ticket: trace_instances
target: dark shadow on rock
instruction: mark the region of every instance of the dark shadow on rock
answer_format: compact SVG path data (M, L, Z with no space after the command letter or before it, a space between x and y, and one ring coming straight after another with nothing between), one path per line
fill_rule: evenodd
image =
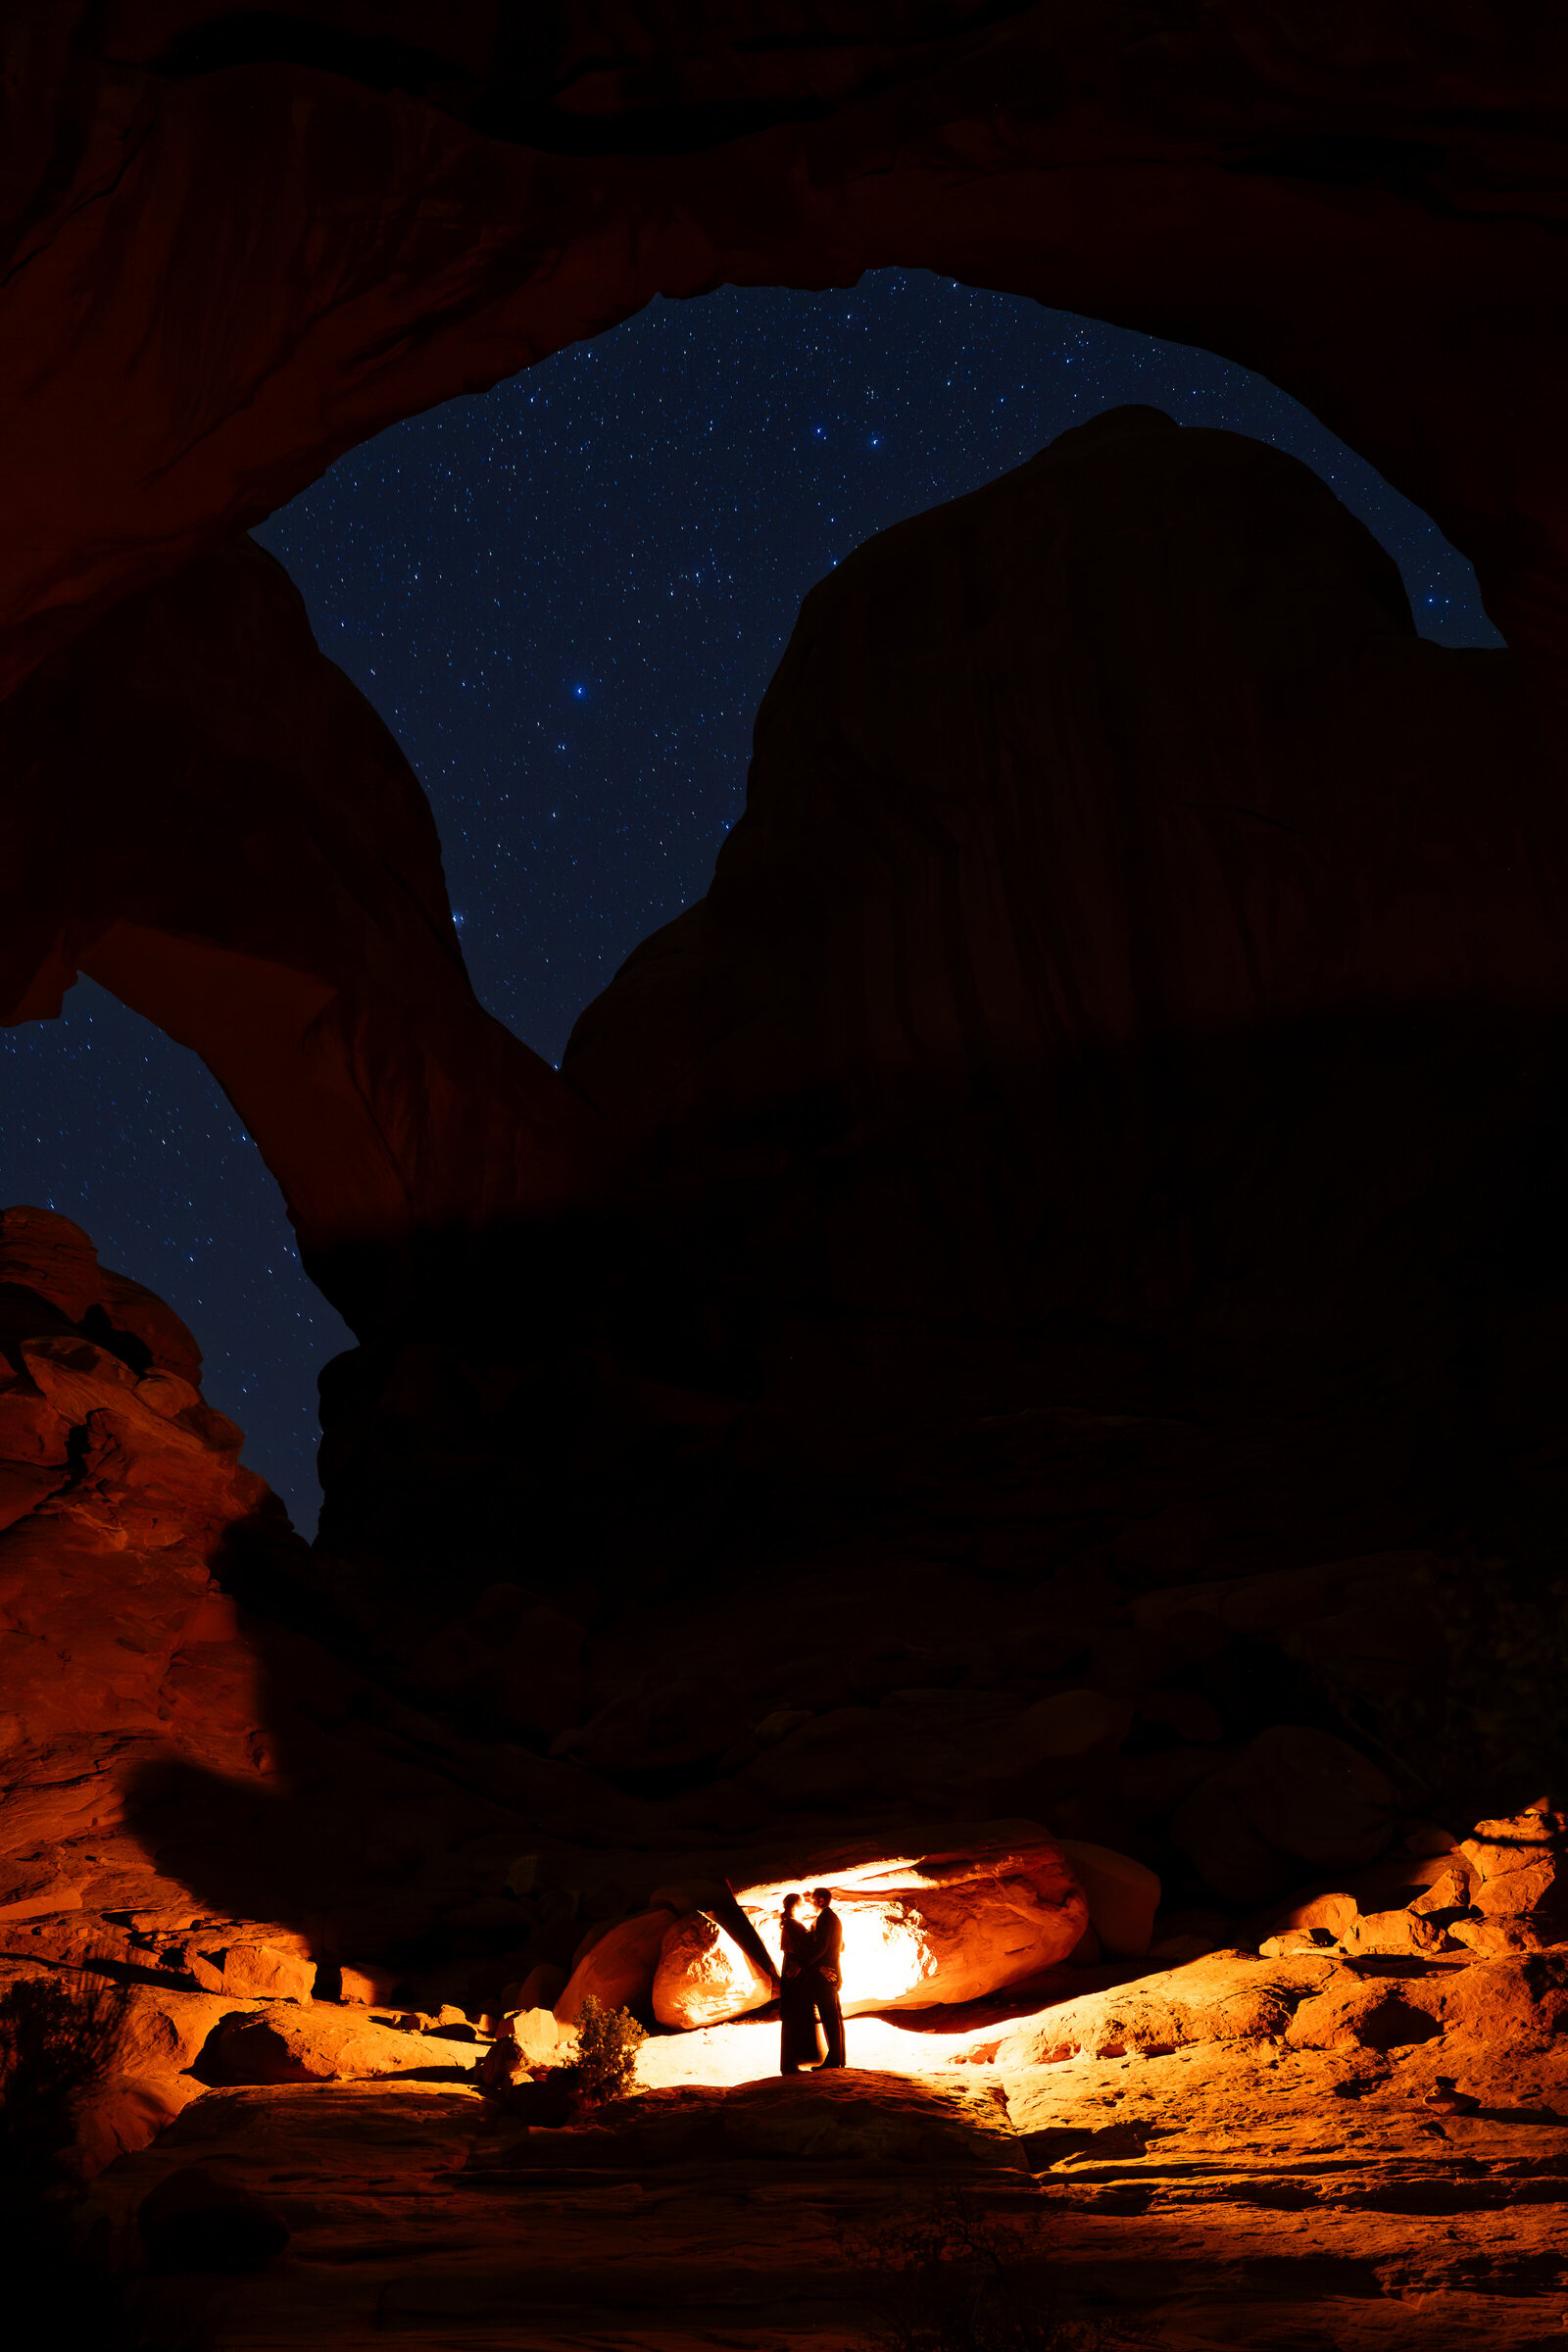
M354 1310L363 1342L323 1376L322 1532L311 1559L233 1552L224 1569L264 1677L270 1785L231 1787L182 1764L143 1772L130 1795L136 1832L213 1904L303 1924L325 1960L469 1936L495 1955L506 1839L708 1851L762 1829L790 1799L759 1760L808 1719L829 1726L807 1815L889 1807L874 1753L889 1704L960 1709L960 1690L1033 1704L1081 1683L1175 1734L1182 1770L1286 1717L1396 1749L1419 1731L1429 1779L1457 1743L1428 1703L1459 1637L1406 1579L1406 1631L1372 1624L1351 1592L1303 1656L1298 1625L1224 1627L1215 1585L1391 1553L1508 1559L1525 1586L1554 1573L1568 1520L1568 983L1559 908L1568 892L1560 720L1509 655L1451 654L1418 639L1392 561L1308 470L1258 444L1130 409L1097 418L997 482L871 540L808 597L758 718L748 801L704 900L643 945L576 1026L561 1071L530 1078L612 1136L613 1180L459 1229L431 1191L425 1225L394 1246L360 1241L321 1158L308 1172L339 1242L306 1241L314 1273ZM1152 1847L1126 1784L1166 1752L1149 1732L1068 1772L972 1779L962 1811L1033 1811L1079 1838ZM522 1109L464 1182L505 1204ZM1077 1677L1023 1657L1056 1618L1072 1626ZM1150 1633L1146 1602L1190 1587L1183 1637ZM566 1962L578 1922L558 1918L537 1957Z

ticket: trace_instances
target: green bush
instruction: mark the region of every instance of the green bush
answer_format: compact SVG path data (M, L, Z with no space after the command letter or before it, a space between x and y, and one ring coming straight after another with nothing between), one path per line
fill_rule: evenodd
M608 2010L594 1995L587 1995L577 2022L577 2056L566 2070L577 2097L586 2105L598 2105L622 2095L629 2086L635 2067L637 2049L645 2038L644 2030L625 2009Z

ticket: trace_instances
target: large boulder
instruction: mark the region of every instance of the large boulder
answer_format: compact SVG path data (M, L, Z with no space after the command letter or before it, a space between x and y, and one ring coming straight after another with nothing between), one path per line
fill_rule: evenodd
M1443 2035L1456 2054L1486 2063L1502 2053L1560 2049L1568 2024L1568 1950L1525 1955L1499 1955L1466 1966L1363 1977L1350 1970L1336 1970L1298 2007L1285 2033L1290 2045L1297 2048L1384 2050L1422 2043Z
M863 1840L810 1855L793 1877L739 1887L742 1908L777 1965L782 1897L827 1884L844 1930L841 1999L846 2014L964 2002L1025 1982L1067 1958L1088 1926L1089 1905L1056 1840L1033 1823L995 1823L961 1834L951 1825L917 1849L889 1854L885 1843ZM662 2024L686 2028L710 2025L760 2006L771 1996L772 1986L717 1921L697 1916L678 1922L667 1937L653 1989L655 2015Z
M594 1996L606 2009L643 2009L653 1994L662 1952L672 1920L667 1908L658 1907L612 1926L597 1937L574 1966L572 1974L554 2006L554 2015L561 2024L576 2024L587 1997Z
M202 2078L216 2086L281 2084L428 2074L430 2070L472 2065L473 2042L455 2040L440 2031L403 2030L371 2021L363 2012L327 2004L280 2002L222 2018L210 2036L198 2061Z
M1307 1727L1277 1726L1257 1736L1233 1761L1201 1782L1175 1811L1170 1824L1171 1840L1191 1857L1206 1884L1226 1901L1265 1902L1304 1877L1306 1868L1365 1866L1389 1846L1397 1819L1396 1793L1386 1773L1334 1735Z
M1062 1838L1061 1849L1088 1901L1090 1922L1102 1951L1111 1957L1142 1958L1149 1950L1162 1886L1158 1875L1135 1858L1087 1840Z
M763 2006L775 1996L776 1985L712 1915L699 1911L677 1920L665 1934L652 1989L654 2012L659 2023L688 2031L722 2023Z
M1308 1954L1263 1961L1248 1951L1218 1951L1180 1967L1145 1976L1129 1984L1067 2000L975 2043L972 2055L1007 2070L1054 2064L1079 2056L1149 2055L1197 2043L1263 2039L1284 2034L1298 2008L1330 1982L1347 1981L1349 1973L1331 1958Z
M1449 1921L1449 1935L1479 1956L1538 1950L1568 1940L1568 1820L1544 1801L1512 1818L1480 1822L1472 1838L1464 1840L1452 1860L1469 1871L1467 1915Z

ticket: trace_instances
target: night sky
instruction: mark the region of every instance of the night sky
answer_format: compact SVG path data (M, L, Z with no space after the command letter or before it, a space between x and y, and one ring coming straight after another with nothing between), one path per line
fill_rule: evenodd
M1450 646L1497 645L1467 565L1426 517L1270 383L1208 355L913 272L891 271L842 295L727 290L693 303L666 303L494 390L404 423L349 456L257 533L299 581L320 643L373 702L397 734L433 802L465 951L479 998L532 1046L556 1062L575 1017L639 941L704 891L724 833L742 808L752 719L807 590L870 533L988 481L1102 408L1131 400L1269 441L1314 466L1400 563L1421 632ZM351 1337L301 1274L279 1195L220 1092L196 1059L83 980L61 1020L1 1033L0 1200L48 1204L85 1225L106 1260L151 1285L190 1323L207 1356L206 1395L250 1432L246 1458L273 1482L307 1531L316 1523L316 1373Z

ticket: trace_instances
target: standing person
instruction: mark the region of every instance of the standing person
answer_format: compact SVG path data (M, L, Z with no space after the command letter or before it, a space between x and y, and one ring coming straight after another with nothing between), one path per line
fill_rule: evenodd
M824 2068L844 2068L847 2064L844 2022L840 1995L843 1926L832 1905L830 1888L820 1887L811 1890L816 1916L810 1935L810 1957L807 1973L810 1985L814 2012L821 2022L828 2042Z
M812 1930L795 1915L801 1896L792 1892L784 1898L780 1923L781 1968L779 1996L781 2031L780 2073L786 2075L798 2074L803 2063L813 2067L821 2056L811 1977Z

